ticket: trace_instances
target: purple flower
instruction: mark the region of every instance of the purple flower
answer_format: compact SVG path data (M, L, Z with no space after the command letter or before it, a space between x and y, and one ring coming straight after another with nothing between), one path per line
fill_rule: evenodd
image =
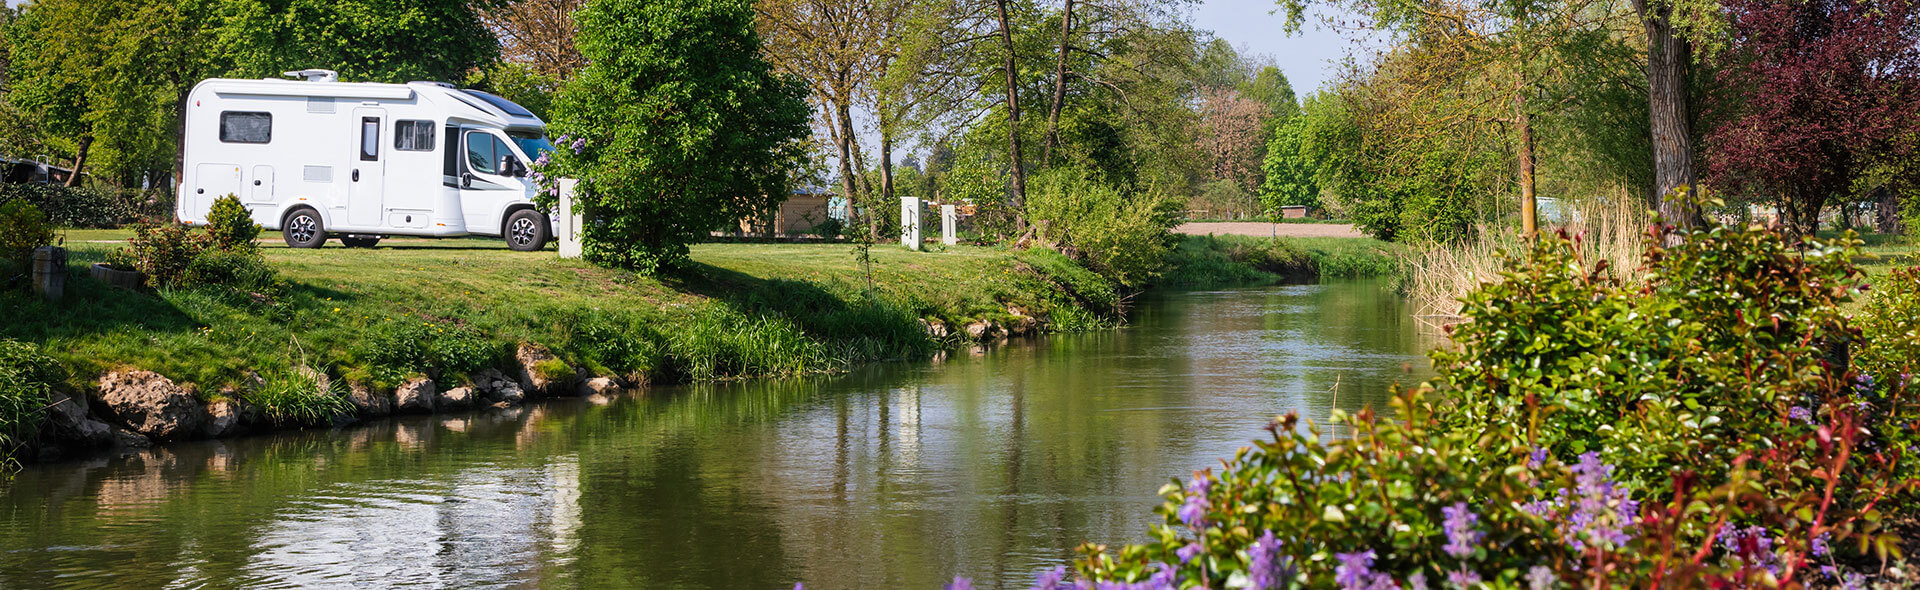
M956 576L952 582L944 587L944 590L972 590L972 588L970 580L964 577Z
M1480 584L1481 580L1480 576L1475 572L1463 569L1451 572L1448 575L1449 584L1455 588L1466 589Z
M1544 566L1533 566L1526 575L1526 579L1530 590L1550 590L1557 579L1551 568Z
M1864 575L1857 572L1847 572L1842 578L1841 590L1863 590L1866 588Z
M1567 512L1560 520L1562 536L1567 545L1577 551L1584 549L1588 543L1598 543L1604 546L1622 546L1633 537L1627 531L1637 520L1638 503L1628 498L1627 493L1611 480L1613 466L1601 462L1597 453L1590 452L1581 455L1579 461L1572 468L1575 478L1575 487L1560 491L1559 506Z
M1789 409L1788 414L1790 419L1803 423L1810 424L1812 421L1812 415L1810 410L1804 407L1794 406Z
M1744 529L1738 529L1729 524L1722 526L1720 533L1722 547L1728 555L1738 560L1747 567L1757 567L1762 568L1776 575L1781 571L1778 557L1772 547L1773 541L1765 528L1758 526L1751 526Z
M556 144L564 144L568 143L571 137L570 134L563 134L557 139Z
M1838 574L1838 571L1836 567L1831 565L1825 565L1820 567L1820 571L1827 579L1832 580L1836 578Z
M1188 563L1205 551L1204 547L1198 542L1193 542L1175 551L1182 565Z
M1449 541L1444 550L1450 555L1457 558L1464 558L1473 554L1474 548L1484 536L1474 528L1478 518L1464 502L1456 502L1453 506L1443 507L1445 533Z
M1538 469L1543 466L1550 455L1546 448L1537 448L1529 454L1528 463L1527 465L1528 469Z
M796 583L794 590L804 590L804 588L803 583Z
M586 142L585 138L577 138L571 143L570 147L575 154L580 154L586 145Z
M1189 485L1186 491L1184 502L1177 512L1177 517L1189 527L1196 530L1205 528L1207 514L1211 507L1206 496L1211 487L1212 483L1206 472L1196 472L1194 480Z
M1815 557L1826 557L1830 552L1829 544L1831 537L1831 533L1823 533L1812 540L1811 554Z
M1409 590L1428 590L1428 586L1426 576L1424 572L1416 572L1409 576L1407 580Z
M1034 585L1031 590L1065 590L1064 582L1066 577L1066 566L1057 566L1053 569L1043 571L1038 574Z
M1266 530L1250 549L1249 577L1250 583L1248 590L1275 590L1284 587L1286 579L1291 577L1285 557L1280 554L1281 543L1270 530Z
M1371 566L1377 555L1371 550L1360 552L1335 554L1339 563L1335 570L1335 581L1341 587L1348 590L1359 590L1368 586L1372 576Z

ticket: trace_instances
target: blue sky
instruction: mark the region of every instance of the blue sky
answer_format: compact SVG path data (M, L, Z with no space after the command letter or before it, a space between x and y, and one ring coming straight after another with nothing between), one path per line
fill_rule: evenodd
M1316 15L1309 15L1300 33L1289 37L1284 31L1284 15L1275 13L1276 4L1270 0L1205 0L1193 12L1193 23L1196 28L1210 30L1247 54L1262 54L1270 56L1287 76L1298 94L1303 98L1336 74L1339 61L1346 57L1355 46L1344 34L1326 27Z

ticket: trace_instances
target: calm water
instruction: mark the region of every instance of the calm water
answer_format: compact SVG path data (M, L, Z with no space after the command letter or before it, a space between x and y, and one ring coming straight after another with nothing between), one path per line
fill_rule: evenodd
M1041 339L924 363L881 366L834 378L659 390L601 405L571 399L491 414L399 419L355 428L180 445L124 457L28 467L0 498L0 587L240 587L391 586L780 589L935 588L957 573L974 577L978 587L1026 587L1034 571L1066 561L1082 540L1116 544L1143 538L1160 485L1228 455L1260 432L1268 417L1291 410L1322 419L1332 407L1381 406L1389 383L1416 381L1427 373L1421 337L1402 302L1370 281L1166 295L1142 302L1133 326L1116 332Z

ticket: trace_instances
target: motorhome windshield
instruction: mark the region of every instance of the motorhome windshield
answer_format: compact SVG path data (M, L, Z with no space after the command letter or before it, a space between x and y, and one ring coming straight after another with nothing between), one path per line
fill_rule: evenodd
M537 160L544 154L555 150L554 146L545 136L519 133L509 133L510 137L527 157Z
M511 116L522 117L534 117L534 114L524 107L502 97L482 91L463 88L462 92L485 101L490 104L500 109Z

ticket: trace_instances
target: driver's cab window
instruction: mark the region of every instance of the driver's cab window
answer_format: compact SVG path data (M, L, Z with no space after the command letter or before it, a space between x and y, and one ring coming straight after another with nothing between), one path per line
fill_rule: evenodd
M502 139L491 133L475 130L466 133L466 150L469 169L475 172L493 175L507 175L501 167L503 160L511 158L518 163L518 158Z
M498 175L500 171L498 169L499 157L505 150L500 148L500 141L490 134L482 131L469 131L466 135L466 146L468 167L475 172Z

